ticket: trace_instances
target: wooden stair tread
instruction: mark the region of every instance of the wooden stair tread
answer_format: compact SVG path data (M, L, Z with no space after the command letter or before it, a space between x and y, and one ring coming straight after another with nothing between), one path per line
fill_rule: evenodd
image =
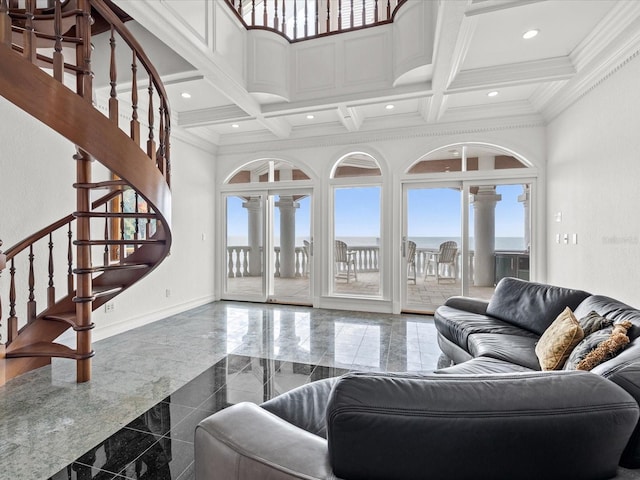
M49 321L57 321L65 323L71 326L74 331L81 331L93 329L95 325L92 323L89 325L84 326L78 325L77 321L76 312L63 312L65 313L60 313L49 315L44 316L43 319Z
M124 190L131 189L130 184L123 180L112 180L108 181L88 183L74 183L73 186L74 188L97 189L117 189Z
M93 267L85 269L74 269L72 273L92 273L108 271L134 270L150 268L150 265L145 263L117 263L117 264L98 266Z
M12 350L10 344L7 348L6 355L7 358L34 357L55 357L68 358L77 360L89 358L95 355L93 351L88 354L81 355L74 349L62 344L45 342L38 342L33 344L22 347Z

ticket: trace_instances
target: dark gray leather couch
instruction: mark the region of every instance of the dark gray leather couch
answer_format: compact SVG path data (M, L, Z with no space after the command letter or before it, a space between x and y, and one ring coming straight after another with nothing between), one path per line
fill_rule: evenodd
M639 458L637 428L640 393L640 350L635 341L640 329L640 312L617 301L579 291L504 278L498 286L491 303L457 296L435 312L441 347L457 364L426 374L388 373L356 373L309 384L284 394L260 406L244 403L227 408L202 421L195 431L195 479L430 479L483 480L516 479L604 479L614 476L623 451L625 465L634 466ZM632 320L632 343L622 354L591 372L541 372L533 351L536 339L567 305L576 310L577 317L594 309L603 315Z

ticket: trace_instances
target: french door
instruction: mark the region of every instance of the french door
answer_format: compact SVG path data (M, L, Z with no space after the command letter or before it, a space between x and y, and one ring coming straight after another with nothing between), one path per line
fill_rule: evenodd
M463 293L463 275L465 271L462 262L463 257L462 182L433 184L405 185L403 192L404 229L402 243L402 260L403 310L409 311L432 312L449 297Z
M225 235L224 262L226 270L223 294L224 299L311 305L311 272L313 244L311 230L312 195L310 190L296 190L266 191L226 194L225 199Z

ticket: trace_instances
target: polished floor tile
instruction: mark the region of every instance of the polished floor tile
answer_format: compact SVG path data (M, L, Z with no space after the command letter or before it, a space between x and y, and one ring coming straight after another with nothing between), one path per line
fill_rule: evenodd
M440 367L441 358L432 317L420 315L399 315L338 311L266 304L234 302L214 302L95 343L93 379L85 384L75 384L75 365L72 361L55 359L51 365L29 373L0 386L0 479L21 480L155 479L194 480L193 439L195 426L204 418L225 407L243 401L260 403L278 394L314 380L339 375L351 370L380 371L428 371ZM640 479L640 472L619 469L618 479Z

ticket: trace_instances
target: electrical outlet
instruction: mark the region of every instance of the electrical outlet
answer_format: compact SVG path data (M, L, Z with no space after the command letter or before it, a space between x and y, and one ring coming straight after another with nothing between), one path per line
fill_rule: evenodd
M115 306L114 302L109 302L105 304L105 313L110 313L114 311L115 310Z
M165 294L165 295L167 298L171 296L171 291L170 289L166 289Z

